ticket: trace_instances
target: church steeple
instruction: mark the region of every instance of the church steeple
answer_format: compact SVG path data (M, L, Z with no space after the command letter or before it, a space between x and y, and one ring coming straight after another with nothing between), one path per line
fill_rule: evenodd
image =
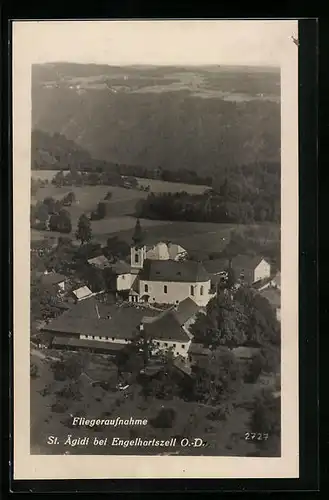
M131 249L131 268L143 269L144 263L146 256L146 247L144 243L144 237L140 223L139 219L137 219L133 236L132 238L133 242Z

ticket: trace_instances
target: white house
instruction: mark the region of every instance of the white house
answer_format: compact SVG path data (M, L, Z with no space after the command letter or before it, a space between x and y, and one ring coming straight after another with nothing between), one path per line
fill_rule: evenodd
M251 284L267 278L270 278L271 274L271 266L269 262L265 259L259 256L239 255L232 259L231 264L233 269L235 273L236 278L246 282L246 283Z

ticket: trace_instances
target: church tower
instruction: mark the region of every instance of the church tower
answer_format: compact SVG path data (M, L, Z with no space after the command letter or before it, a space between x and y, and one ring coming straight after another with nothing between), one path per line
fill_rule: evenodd
M144 236L141 228L139 219L137 219L135 228L133 236L133 243L131 247L131 267L137 269L143 269L144 263L146 256L146 247L144 243Z

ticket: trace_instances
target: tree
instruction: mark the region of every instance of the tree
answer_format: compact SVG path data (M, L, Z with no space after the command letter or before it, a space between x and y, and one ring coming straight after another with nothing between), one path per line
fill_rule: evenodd
M57 212L56 211L55 206L56 208L56 202L54 198L52 197L47 197L43 200L44 206L45 204L48 208L48 210L49 214L53 214Z
M161 428L163 429L168 428L172 428L176 418L176 411L172 408L162 408L158 413L155 418L151 419L150 420L150 424L155 428Z
M123 259L130 255L130 246L125 241L121 240L116 236L112 236L114 237L109 237L107 240L106 246L104 249L104 255L109 259Z
M71 191L63 198L62 202L64 206L71 206L72 203L76 201L75 193Z
M63 171L58 171L52 180L52 182L55 186L60 187L64 185L65 178L64 175Z
M197 364L193 366L193 383L191 397L195 400L207 403L216 404L225 400L233 394L239 387L242 380L241 374L241 369L234 356L229 350L221 348L214 351L211 356L205 360L200 360Z
M275 313L268 300L251 288L246 287L242 287L235 293L235 298L241 305L244 309L247 320L245 332L247 341L252 344L267 346L270 344L278 346L280 345L280 326Z
M104 219L107 214L107 204L103 202L99 202L97 208L97 213L98 219Z
M36 219L41 220L39 221L45 222L48 220L49 214L49 209L47 204L40 202L39 201L36 205L34 214Z
M139 246L142 242L144 238L143 232L140 224L140 220L138 219L137 219L134 231L133 236L132 238L135 246Z
M86 215L82 214L79 219L76 233L76 237L79 241L80 240L82 246L85 242L89 242L92 238L92 234L90 222Z
M263 390L255 400L254 406L250 422L250 431L257 434L262 433L268 435L268 440L255 441L260 448L266 447L266 451L272 448L273 453L278 453L280 448L281 424L281 401L279 397L274 397L272 392L268 390Z
M206 309L206 315L202 314L198 315L195 322L191 327L191 332L194 336L194 340L201 343L206 347L217 347L221 345L232 347L243 344L246 339L245 334L245 326L247 321L243 307L228 293L221 292L209 302Z

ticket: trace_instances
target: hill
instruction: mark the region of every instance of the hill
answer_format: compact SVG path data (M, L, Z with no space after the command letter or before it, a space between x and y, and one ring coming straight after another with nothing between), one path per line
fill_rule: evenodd
M161 168L171 170L183 168L211 177L220 168L229 166L280 160L280 76L278 72L249 68L225 68L211 67L197 68L153 67L114 67L102 65L85 65L66 63L33 66L32 78L32 127L49 134L60 133L80 146L93 157L114 164L141 165L146 168Z

